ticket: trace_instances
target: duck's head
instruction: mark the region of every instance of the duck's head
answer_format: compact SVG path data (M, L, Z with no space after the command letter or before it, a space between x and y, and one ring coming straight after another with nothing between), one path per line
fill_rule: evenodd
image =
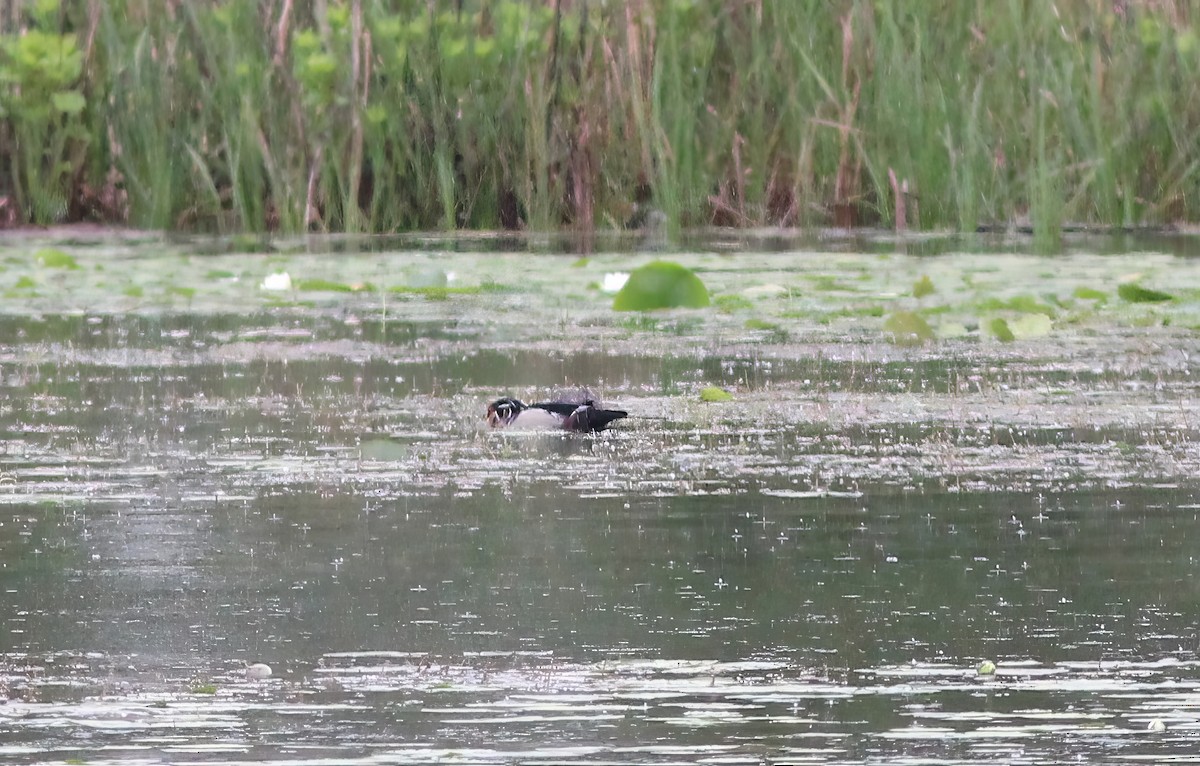
M521 401L510 397L503 397L489 404L485 418L492 428L510 425L526 407Z

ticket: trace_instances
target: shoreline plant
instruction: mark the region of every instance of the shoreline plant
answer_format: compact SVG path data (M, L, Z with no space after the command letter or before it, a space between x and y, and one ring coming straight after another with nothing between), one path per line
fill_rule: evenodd
M827 0L630 0L599 3L580 0L165 0L28 0L9 4L0 18L0 190L17 222L44 224L87 219L151 228L228 232L392 232L431 229L605 230L663 220L670 231L699 226L870 226L973 231L980 226L1027 226L1048 243L1069 223L1134 228L1200 220L1200 15L1187 0L1080 0L1076 2Z

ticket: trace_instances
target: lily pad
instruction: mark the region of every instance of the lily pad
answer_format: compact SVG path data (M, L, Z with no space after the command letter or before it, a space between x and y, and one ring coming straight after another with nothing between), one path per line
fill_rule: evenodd
M48 268L75 270L80 268L74 257L67 253L61 250L53 248L46 248L38 251L35 255L35 260L40 264Z
M966 337L971 333L966 325L960 322L946 321L938 325L936 329L936 333L939 338L957 338Z
M757 318L751 318L744 321L744 328L751 330L757 330L778 331L780 328L778 324Z
M936 289L928 275L924 275L914 283L913 290L913 296L918 299L934 293Z
M1117 291L1120 298L1129 302L1137 303L1154 302L1163 302L1173 300L1174 296L1167 293L1147 288L1144 288L1139 285L1131 283L1120 284Z
M1001 342L1013 342L1016 338L1007 321L1002 318L996 318L985 324L991 335Z
M723 402L730 401L734 398L732 394L724 389L716 386L708 386L701 390L700 395L701 402Z
M702 281L689 269L674 262L658 260L634 270L625 284L614 298L613 309L617 311L643 311L674 307L702 308L710 305L709 293Z
M300 291L323 292L341 292L345 293L354 292L354 288L348 284L336 282L330 280L315 278L310 279L302 279L295 281L296 289Z
M1021 339L1045 336L1050 333L1053 328L1053 320L1048 316L1041 313L1029 313L1020 315L1008 323L1008 327L1015 338Z
M884 332L893 336L893 342L899 345L918 345L934 338L934 331L924 318L912 311L896 311L885 319L883 327Z
M1073 295L1075 298L1083 300L1104 301L1108 298L1107 294L1101 291L1091 288L1080 286L1075 289Z

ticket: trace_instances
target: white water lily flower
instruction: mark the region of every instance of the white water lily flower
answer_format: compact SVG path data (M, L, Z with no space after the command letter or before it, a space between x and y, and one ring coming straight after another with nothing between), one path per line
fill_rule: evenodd
M278 291L284 291L292 289L292 281L288 272L281 272L268 274L259 286L261 290Z
M626 272L612 272L605 274L601 288L603 292L610 293L618 292L625 284L631 275Z

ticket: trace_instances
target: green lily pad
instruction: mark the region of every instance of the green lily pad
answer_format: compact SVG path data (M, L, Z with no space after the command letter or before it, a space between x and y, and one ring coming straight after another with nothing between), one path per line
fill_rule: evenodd
M346 293L353 292L354 288L351 285L318 278L302 279L296 281L296 289L300 291L327 292L342 292Z
M985 324L991 335L1001 342L1013 342L1016 338L1007 321L1002 318L996 318Z
M691 270L676 263L660 260L645 265L633 271L628 280L614 298L613 309L617 311L643 311L674 307L702 308L710 305L709 293L702 281Z
M701 402L724 402L733 400L733 395L724 389L716 386L708 386L701 390L700 395Z
M67 253L61 250L52 248L46 248L38 251L35 255L35 260L44 267L51 268L77 270L80 268L74 257Z
M751 330L763 330L776 331L780 329L778 324L757 318L750 318L744 321L744 328Z
M1075 289L1073 293L1073 297L1083 300L1102 301L1107 299L1107 294L1101 291L1091 288L1080 286Z
M947 321L940 323L936 329L936 333L939 338L957 338L969 336L970 330L961 322Z
M883 331L892 336L893 342L899 345L918 345L934 338L934 331L925 319L914 312L908 311L896 311L886 318L883 325Z
M915 282L913 288L913 296L918 299L934 293L936 289L928 275L923 275L920 279Z
M1142 287L1136 284L1130 283L1120 284L1117 291L1120 298L1129 302L1137 303L1154 302L1163 302L1173 300L1174 296L1167 293Z
M1053 328L1053 320L1048 316L1041 313L1030 313L1019 316L1007 324L1013 336L1019 339L1039 337L1049 334Z

